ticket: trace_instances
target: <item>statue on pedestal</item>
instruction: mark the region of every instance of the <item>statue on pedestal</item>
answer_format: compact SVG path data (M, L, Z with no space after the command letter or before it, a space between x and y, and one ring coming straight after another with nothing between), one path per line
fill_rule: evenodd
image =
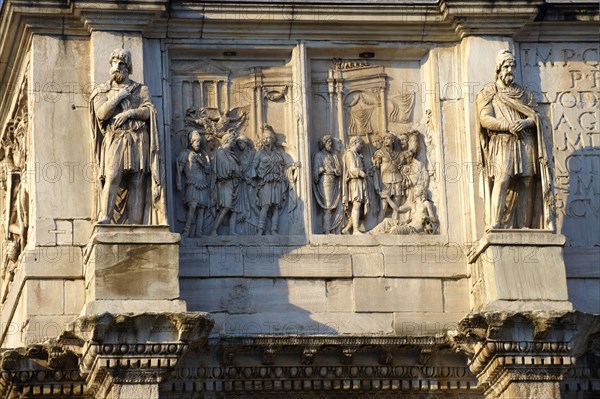
M133 71L130 52L122 49L117 49L112 52L109 60L111 79L94 89L91 94L89 107L94 145L95 157L99 167L100 183L98 224L120 223L137 224L166 224L164 171L161 161L157 113L152 103L149 88L128 78Z

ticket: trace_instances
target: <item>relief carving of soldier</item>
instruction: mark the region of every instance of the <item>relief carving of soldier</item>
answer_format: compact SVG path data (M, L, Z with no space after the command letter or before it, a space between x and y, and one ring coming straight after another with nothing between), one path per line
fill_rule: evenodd
M130 52L122 49L115 49L109 57L111 79L94 89L90 97L90 114L96 160L99 166L100 182L98 224L118 223L139 224L166 224L164 171L161 161L157 112L151 101L150 93L147 87L128 78L133 71Z
M336 219L336 212L339 208L340 200L340 185L342 170L340 159L335 152L333 138L329 135L325 135L319 142L319 150L313 157L312 167L313 189L316 201L319 206L323 211L322 232L325 234L334 234L341 223L341 215Z
M502 50L496 58L496 80L494 84L485 87L476 97L478 139L480 140L484 179L485 221L488 228L531 228L544 226L538 222L542 211L548 228L552 198L548 160L539 117L533 108L532 95L515 83L516 60L509 50Z
M176 187L179 192L183 188L181 176L183 173L185 190L184 195L184 204L187 209L187 213L185 225L182 235L184 237L196 237L203 234L203 224L205 216L205 211L210 208L211 202L210 194L211 182L211 166L209 158L202 148L202 137L198 131L194 130L188 134L188 148L182 151L179 155L177 161ZM190 232L192 224L195 224L194 232Z
M393 218L398 219L398 208L405 195L404 178L403 180L402 169L406 162L402 152L395 149L396 136L388 132L383 137L382 146L377 150L373 156L373 164L380 174L380 181L376 185L376 189L381 199L380 211L378 219L380 223L384 219L389 206L393 211Z

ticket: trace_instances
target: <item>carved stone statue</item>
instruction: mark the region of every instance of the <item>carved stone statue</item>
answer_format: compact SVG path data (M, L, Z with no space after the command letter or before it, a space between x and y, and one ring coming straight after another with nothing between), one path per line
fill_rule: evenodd
M188 147L179 154L177 162L176 187L178 191L182 191L182 184L181 173L185 178L185 185L184 204L187 209L186 221L182 236L186 237L190 236L194 237L202 235L205 210L209 209L211 202L210 188L211 184L211 165L208 157L201 147L202 137L198 131L194 130L188 134ZM195 229L193 233L189 233L193 222L195 225Z
M159 224L166 224L164 172L160 157L159 135L156 110L151 101L151 97L147 86L133 81L129 77L132 72L131 56L128 50L117 49L112 52L109 60L111 79L93 90L90 97L90 113L96 160L99 166L101 188L99 196L99 208L98 223Z
M350 216L349 220L345 228L343 229L342 234L349 234L351 230L353 234L361 234L365 231L360 231L361 209L364 215L368 214L369 200L367 190L366 175L366 171L363 157L361 153L364 146L364 142L360 136L354 136L350 141L350 145L344 154L343 159L344 169L342 191L342 202L346 211Z
M478 137L481 145L484 181L485 219L488 228L533 228L535 208L543 208L534 206L536 186L541 181L543 186L539 198L543 197L546 203L551 201L550 178L545 147L539 118L532 106L532 96L514 82L516 65L515 58L509 50L502 50L496 58L496 84L486 86L476 97Z
M233 133L226 133L222 139L222 147L217 150L214 162L214 169L216 177L216 192L218 213L213 227L212 234L217 234L218 229L229 214L229 235L236 235L235 227L239 214L242 210L240 206L239 195L240 197L241 168L239 159L235 151L235 147L237 136Z
M393 211L393 218L398 219L398 209L401 199L405 197L405 190L402 172L402 168L407 163L401 151L397 151L394 147L396 138L394 134L388 132L383 136L383 140L381 148L377 150L373 156L373 166L380 171L380 181L376 185L376 189L381 199L381 204L379 216L379 221L383 221L389 205Z
M426 191L422 185L418 185L414 187L413 200L411 204L400 206L398 210L399 214L408 212L409 216L406 222L402 223L393 218L386 218L373 229L369 234L395 234L399 235L420 234L433 234L437 233L438 227L432 204L427 198Z
M315 153L312 164L312 174L314 189L313 191L318 205L322 208L323 212L322 230L324 234L333 234L341 222L335 220L336 212L340 202L340 178L342 173L342 169L340 160L335 152L333 138L329 135L325 135L319 142L319 152Z
M268 214L271 213L271 234L277 234L279 227L279 211L283 208L286 198L289 186L286 174L286 170L287 166L281 149L277 148L277 139L273 130L270 126L266 125L263 132L261 148L257 153L254 159L253 167L257 181L257 204L260 210L258 226L258 235L263 235L265 231ZM297 168L299 164L295 163L290 166Z

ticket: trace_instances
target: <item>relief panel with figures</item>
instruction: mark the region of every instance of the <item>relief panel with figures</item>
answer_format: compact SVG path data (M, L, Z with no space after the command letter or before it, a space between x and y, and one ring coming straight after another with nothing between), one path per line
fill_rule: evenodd
M292 122L295 90L292 84L291 68L273 60L264 61L263 65L250 67L242 62L207 59L203 61L174 61L172 67L173 124L176 128L173 138L176 189L175 200L176 229L186 237L197 237L205 235L298 235L304 232L302 209L298 196L298 185L300 167L296 127Z
M315 232L326 234L434 234L438 232L438 219L430 197L428 163L431 150L430 118L431 112L416 106L418 93L409 89L418 76L419 62L384 62L375 66L364 60L335 59L328 64L325 60L316 60L312 65L312 126L311 143L313 147L312 174L313 181ZM415 113L423 114L416 119Z

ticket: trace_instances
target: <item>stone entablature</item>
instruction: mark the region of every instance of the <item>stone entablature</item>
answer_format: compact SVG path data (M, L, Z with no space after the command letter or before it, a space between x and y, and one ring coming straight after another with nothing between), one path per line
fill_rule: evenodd
M464 363L464 355L454 354L447 338L440 335L424 337L310 336L284 337L280 336L240 337L233 339L206 339L213 323L203 314L159 314L123 315L106 315L76 319L70 330L59 338L46 343L4 353L2 360L1 394L5 397L19 394L39 398L55 396L79 398L130 397L137 394L144 398L173 397L236 397L240 395L286 395L299 398L310 393L314 395L362 394L374 398L392 394L410 395L419 392L433 398L440 396L478 398L482 393Z
M209 397L232 398L257 395L299 398L344 395L378 398L396 395L432 398L445 397L468 398L560 397L561 390L568 398L571 391L594 395L599 358L585 350L597 346L597 321L584 313L530 313L516 315L501 313L474 314L463 320L458 333L420 337L348 336L267 336L208 338L214 322L206 315L198 313L175 313L124 315L104 315L78 318L61 337L44 343L4 352L2 356L0 390L3 397L31 397L116 398ZM580 367L573 367L574 358L583 353Z

